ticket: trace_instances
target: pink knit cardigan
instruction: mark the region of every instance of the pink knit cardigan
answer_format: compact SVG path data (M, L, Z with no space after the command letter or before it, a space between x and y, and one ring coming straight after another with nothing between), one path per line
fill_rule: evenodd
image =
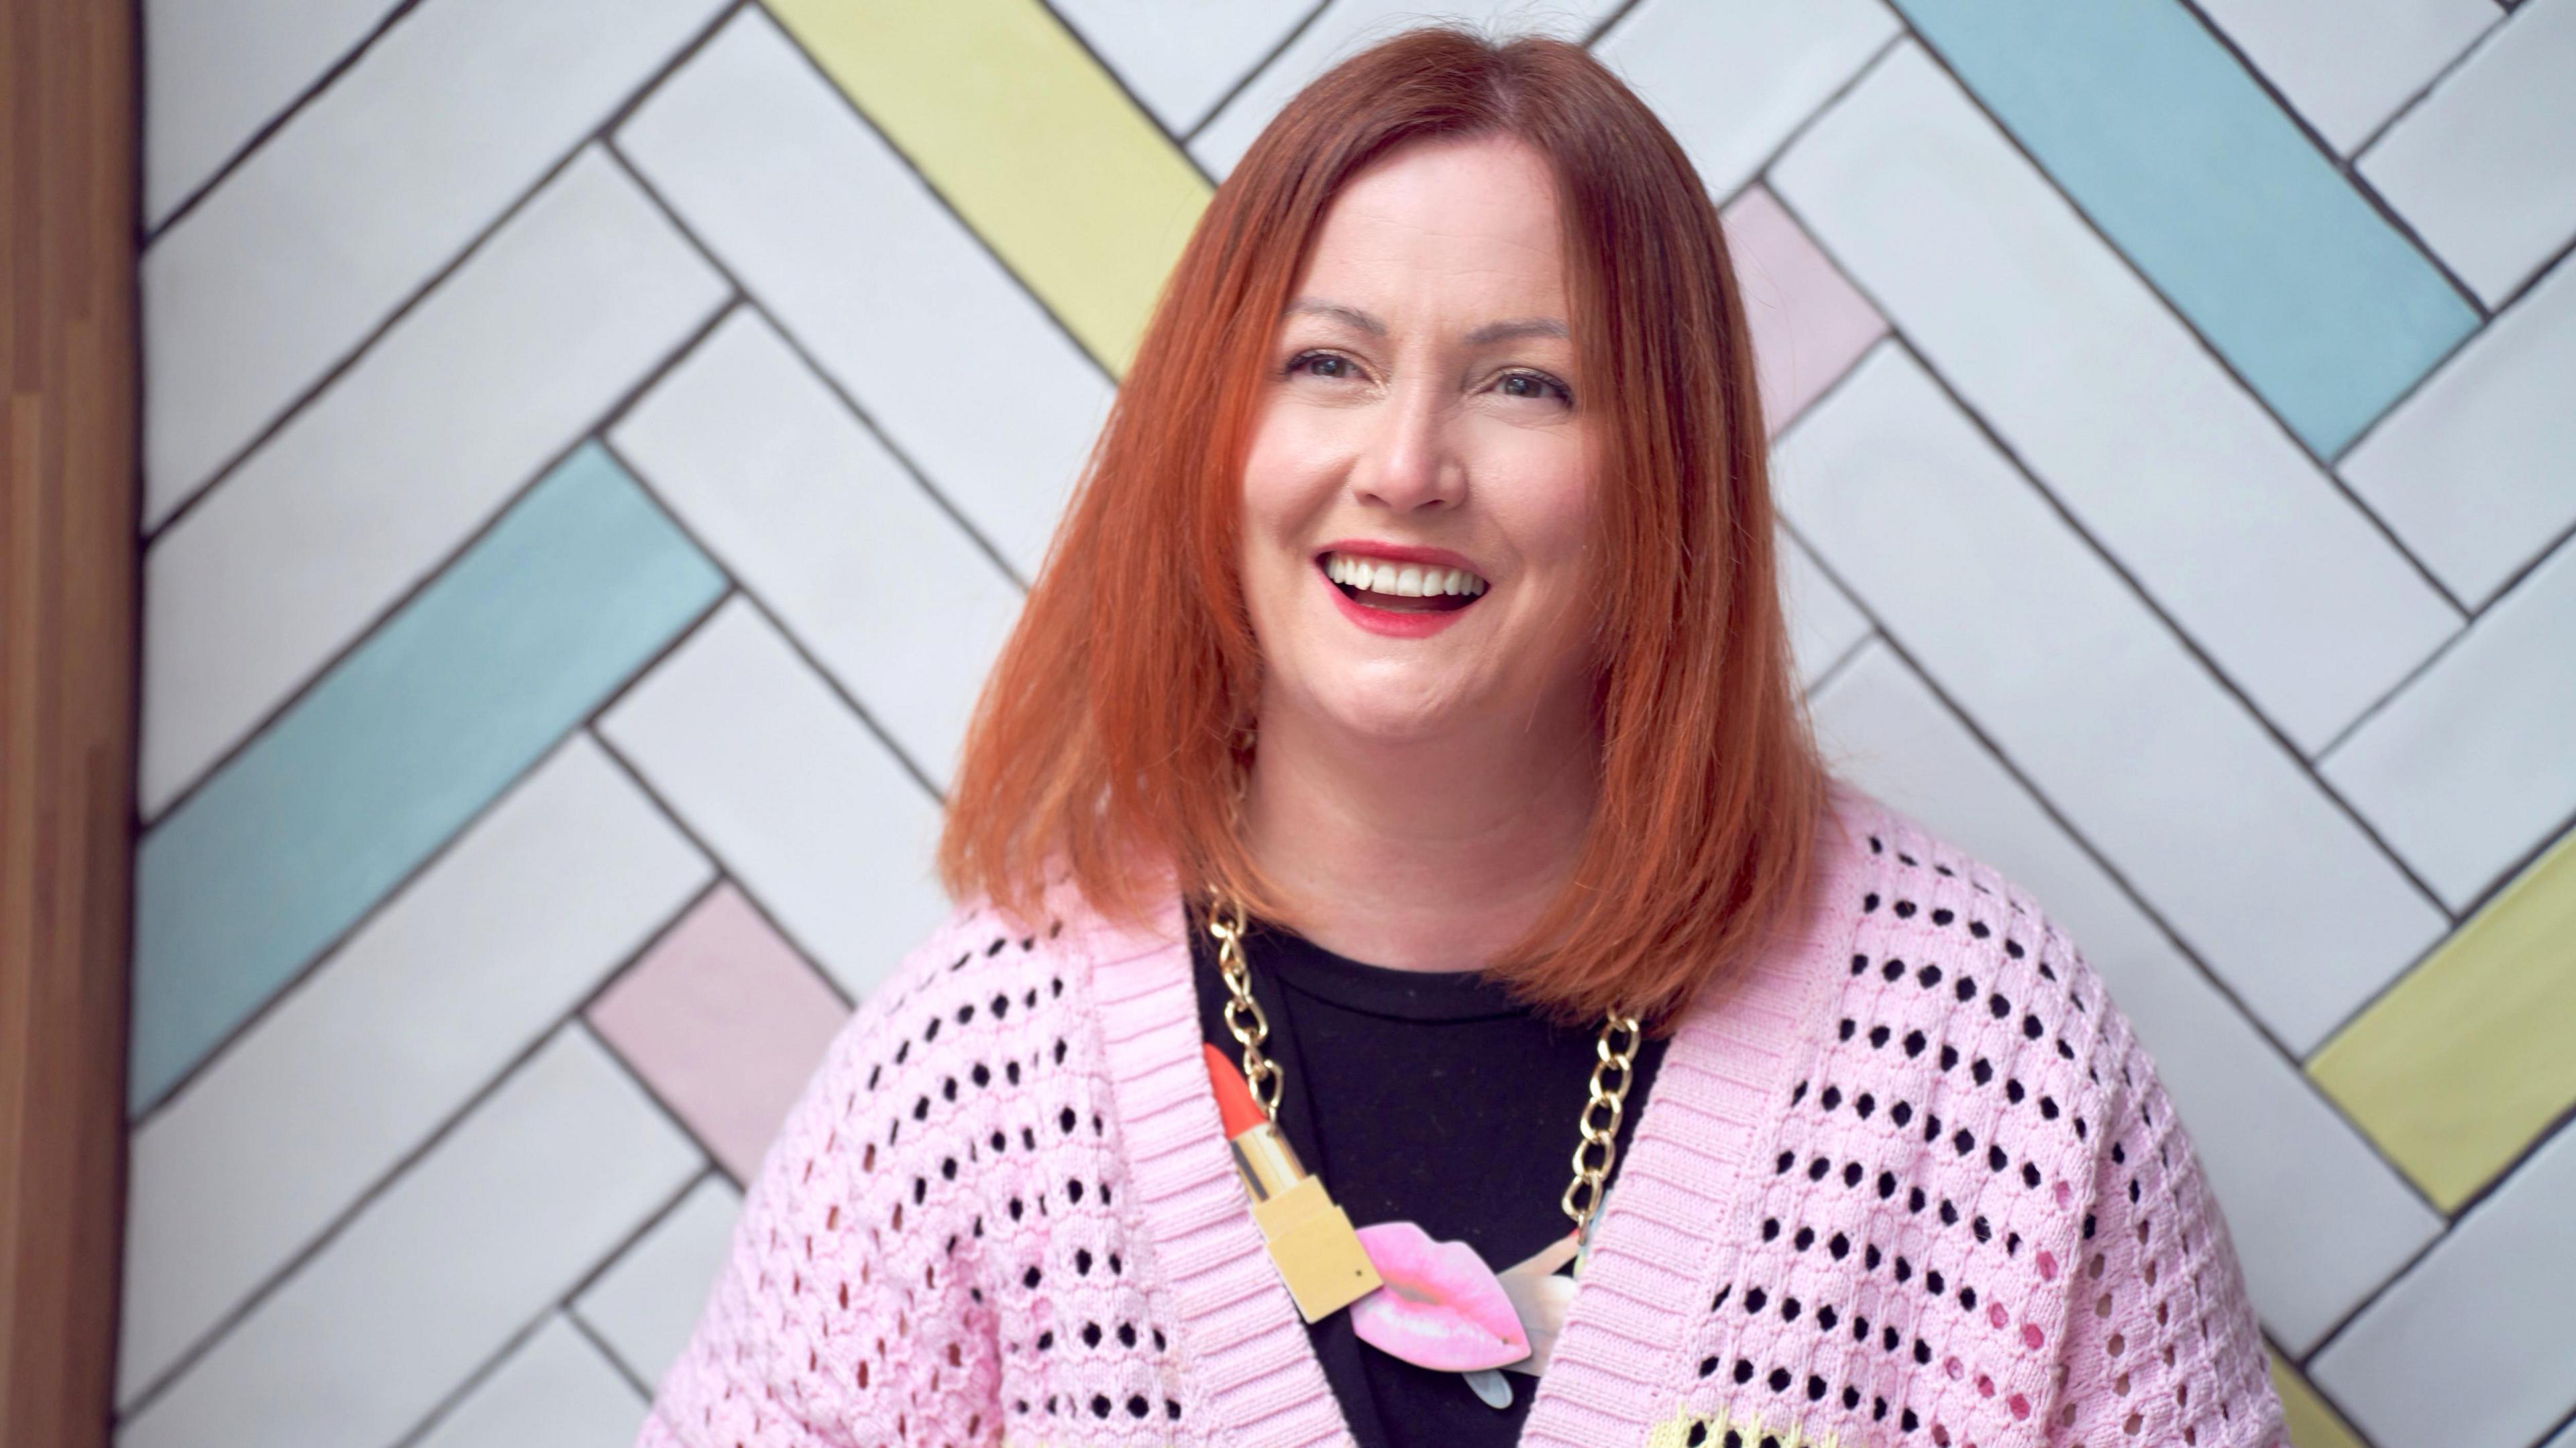
M1858 1445L2287 1448L2282 1418L2227 1230L2148 1058L2074 946L2013 883L1883 803L1840 783L1822 848L1820 903L1792 942L1711 988L1678 1027L1617 1176L1590 1261L1521 1440L1546 1445ZM1349 1434L1236 1181L1198 1049L1198 1018L1177 901L1147 930L1114 926L1060 886L1034 929L962 907L859 1008L794 1109L747 1196L730 1259L643 1429L645 1448L911 1444L1303 1445L1347 1442Z

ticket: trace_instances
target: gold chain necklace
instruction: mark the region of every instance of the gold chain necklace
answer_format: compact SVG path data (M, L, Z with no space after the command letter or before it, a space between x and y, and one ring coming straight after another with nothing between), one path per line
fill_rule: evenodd
M1615 1159L1616 1140L1643 1035L1637 1016L1607 1013L1596 1040L1597 1059L1590 1076L1587 1101L1578 1118L1580 1138L1572 1156L1573 1177L1559 1203L1581 1235L1600 1206ZM1241 1049L1243 1073L1257 1103L1275 1123L1282 1086L1282 1068L1262 1050L1268 1031L1266 1016L1251 991L1249 969L1242 947L1247 915L1238 901L1220 892L1211 908L1207 929L1218 944L1219 970L1229 995L1221 1017ZM1615 1071L1615 1085L1604 1079Z

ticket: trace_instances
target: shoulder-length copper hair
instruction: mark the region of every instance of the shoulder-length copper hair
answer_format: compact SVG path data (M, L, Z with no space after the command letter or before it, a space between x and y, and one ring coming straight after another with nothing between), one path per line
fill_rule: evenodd
M1351 176L1413 139L1508 134L1550 162L1564 224L1573 331L1599 419L1599 545L1610 565L1600 610L1597 808L1569 883L1522 942L1491 968L1523 997L1562 1020L1592 1019L1616 1006L1662 1025L1694 987L1804 913L1818 822L1829 788L1798 686L1778 597L1764 427L1749 338L1718 215L1684 152L1646 106L1582 47L1539 37L1499 43L1441 26L1404 33L1341 64L1292 99L1217 190L1169 280L1014 631L982 693L950 798L938 868L953 896L979 892L1026 916L1049 873L1066 872L1088 900L1116 917L1143 919L1143 890L1224 888L1274 918L1280 902L1241 842L1234 812L1262 667L1241 592L1236 553L1242 466L1267 380L1269 348L1327 207Z

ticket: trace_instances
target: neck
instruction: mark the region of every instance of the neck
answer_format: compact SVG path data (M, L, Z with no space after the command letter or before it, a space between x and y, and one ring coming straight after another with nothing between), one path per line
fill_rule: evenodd
M1306 712L1265 707L1246 799L1247 844L1258 864L1286 897L1288 924L1327 950L1382 967L1427 971L1474 970L1485 966L1533 926L1572 872L1594 806L1599 742L1582 708L1553 728L1501 727L1398 743L1358 738Z

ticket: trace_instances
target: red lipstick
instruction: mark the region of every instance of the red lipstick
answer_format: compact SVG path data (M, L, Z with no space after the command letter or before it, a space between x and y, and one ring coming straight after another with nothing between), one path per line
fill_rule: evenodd
M1325 573L1325 560L1334 554L1443 569L1458 569L1484 577L1474 563L1463 555L1447 549L1346 538L1326 545L1315 557L1315 570L1346 619L1365 630L1386 637L1417 639L1429 637L1453 625L1468 606L1444 609L1402 610L1374 607L1353 597Z

